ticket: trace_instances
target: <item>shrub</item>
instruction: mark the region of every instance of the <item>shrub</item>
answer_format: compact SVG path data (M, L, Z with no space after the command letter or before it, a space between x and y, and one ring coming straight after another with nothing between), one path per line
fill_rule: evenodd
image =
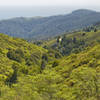
M24 57L24 54L22 50L20 49L16 49L18 50L9 50L7 54L7 57L12 60L14 60L18 62L22 62L22 58Z
M42 70L45 69L46 65L46 61L44 60L42 60L41 64L41 68Z
M43 60L48 61L48 57L47 54L43 54L42 57Z
M59 65L59 62L57 60L53 62L52 67L55 67Z

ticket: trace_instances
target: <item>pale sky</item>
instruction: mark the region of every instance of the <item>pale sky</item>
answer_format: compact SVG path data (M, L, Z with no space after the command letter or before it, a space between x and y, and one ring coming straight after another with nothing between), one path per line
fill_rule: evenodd
M78 6L83 5L92 5L99 6L100 4L100 0L0 0L0 5L3 6L43 6L46 5L46 6L50 5L48 6L53 5L51 6L56 5L67 5L65 6L70 5L80 5Z
M63 14L67 14L73 11L73 10L82 9L86 9L95 10L100 12L100 0L0 0L0 20L5 19L16 17L27 17L42 16L50 16Z

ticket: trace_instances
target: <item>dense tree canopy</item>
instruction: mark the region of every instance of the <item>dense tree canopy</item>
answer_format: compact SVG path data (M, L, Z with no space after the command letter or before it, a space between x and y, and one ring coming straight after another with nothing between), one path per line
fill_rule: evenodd
M14 38L1 34L0 35L0 100L100 100L100 34L100 30L93 32L95 31L87 32L85 31L75 32L75 34L66 35L66 34L61 36L62 40L58 42L57 39L59 37L46 41L42 41L44 42L40 44L42 45L37 46L31 43L29 43L22 39ZM48 47L48 48L43 49L44 45Z

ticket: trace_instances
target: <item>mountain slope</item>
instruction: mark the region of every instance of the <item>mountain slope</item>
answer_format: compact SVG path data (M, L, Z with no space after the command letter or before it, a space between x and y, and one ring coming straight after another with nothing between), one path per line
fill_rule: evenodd
M48 17L32 18L17 18L6 20L0 21L0 32L3 33L16 37L29 38L39 39L43 39L58 35L64 32L73 30L82 28L90 25L100 21L100 13L95 11L80 9L82 10L77 10L72 12L72 13L65 15L61 15Z
M14 38L1 34L0 35L0 43L2 43L0 46L0 99L3 100L100 100L100 42L98 41L99 34L100 31L96 32L88 32L83 37L81 33L82 32L78 33L72 34L68 37L74 38L72 37L77 36L78 39L82 36L82 40L84 38L91 44L93 39L94 44L92 45L88 45L83 51L80 51L76 53L70 53L69 56L60 57L58 58L52 57L54 54L52 49L50 53L50 49L49 47L49 51L33 44L31 44L22 39ZM40 63L43 59L47 61L46 65L44 69L40 69L41 67ZM30 54L31 56L33 54L32 58L33 56L32 62L34 63L26 63L28 57L30 58ZM47 56L45 55L44 57L43 53L47 54ZM15 59L17 57L20 59ZM29 58L28 61L31 61ZM10 52L10 57L9 55ZM46 58L48 57L49 59Z
M15 82L16 78L14 78L17 71L19 68L18 75L19 77L21 72L22 74L23 72L23 75L27 73L28 74L32 74L40 72L40 67L42 59L41 58L43 54L47 52L48 51L42 48L27 42L26 41L21 39L15 38L10 37L3 34L0 34L0 83L4 82L5 84L7 81L7 84L11 84L11 83Z
M80 31L74 32L70 32L70 34L67 34L65 31L65 34L57 36L57 37L51 39L44 42L43 40L43 42L41 41L34 42L35 44L40 45L43 47L48 49L51 48L54 50L58 51L63 55L68 55L72 53L77 53L81 51L82 51L89 46L95 45L96 43L100 42L100 25L96 26L98 25L94 26L90 26L85 29L88 30L89 31L84 31L86 30L84 29Z

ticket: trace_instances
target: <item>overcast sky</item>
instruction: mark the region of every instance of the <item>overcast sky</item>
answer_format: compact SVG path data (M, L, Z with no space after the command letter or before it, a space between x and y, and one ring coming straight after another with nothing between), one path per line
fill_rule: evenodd
M5 19L15 17L22 17L20 16L26 17L41 16L48 16L61 14L65 14L69 13L74 10L79 9L89 9L93 10L100 11L100 0L0 0L0 19Z
M100 5L100 0L0 0L0 5L4 6L2 5L7 6L5 5L9 6L13 5L11 6L17 6L22 5L20 6L24 5L22 6L34 5L32 6L36 5L34 6L39 5L37 6L41 5L44 6L44 5L48 6L47 5L51 6L49 5L72 5L70 6L75 5L93 5L97 6Z

